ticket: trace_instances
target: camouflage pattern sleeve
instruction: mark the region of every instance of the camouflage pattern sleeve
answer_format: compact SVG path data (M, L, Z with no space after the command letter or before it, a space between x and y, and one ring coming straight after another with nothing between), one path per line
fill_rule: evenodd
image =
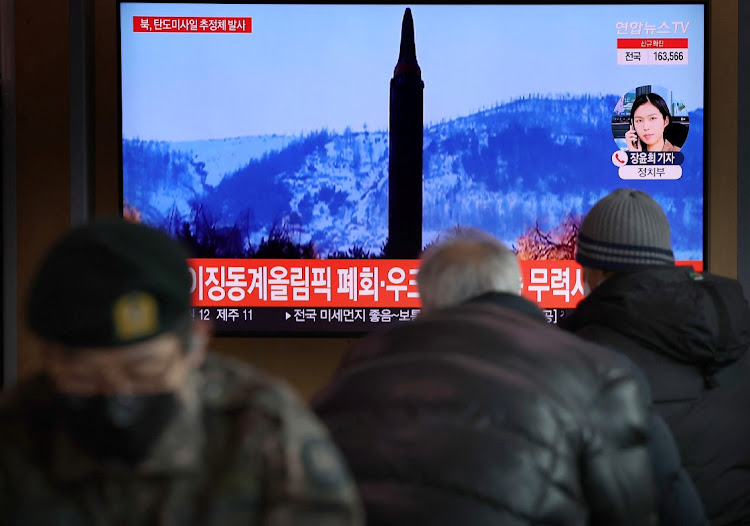
M352 526L364 524L364 516L357 488L343 457L324 426L298 396L286 385L280 383L264 391L256 401L275 413L278 419L278 433L268 437L263 447L267 464L265 517L264 526L314 525L321 526Z

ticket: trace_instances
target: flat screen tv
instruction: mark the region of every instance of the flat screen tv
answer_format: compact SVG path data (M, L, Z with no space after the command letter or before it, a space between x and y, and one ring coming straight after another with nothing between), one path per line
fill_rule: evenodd
M194 316L214 321L219 335L356 335L410 321L420 312L416 280L419 251L453 226L477 227L493 234L515 250L522 264L523 294L542 308L553 323L584 296L581 272L573 257L580 220L597 200L620 186L646 190L661 204L670 219L675 259L699 269L704 265L704 108L705 2L547 5L533 3L452 5L322 4L317 5L120 1L119 8L120 89L122 144L122 212L125 217L163 229L191 249ZM648 130L648 118L634 112L644 97L669 113Z

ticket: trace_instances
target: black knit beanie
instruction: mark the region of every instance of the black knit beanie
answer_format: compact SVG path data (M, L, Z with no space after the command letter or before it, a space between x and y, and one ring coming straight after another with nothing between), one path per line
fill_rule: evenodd
M583 220L578 237L576 255L576 261L586 267L604 270L623 270L655 265L674 265L674 258L670 237L670 228L667 217L658 203L645 192L631 189L618 189L603 198L595 204Z

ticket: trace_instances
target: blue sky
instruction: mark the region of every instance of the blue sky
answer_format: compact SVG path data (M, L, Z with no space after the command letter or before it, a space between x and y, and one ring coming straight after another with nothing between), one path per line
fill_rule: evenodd
M174 141L307 132L325 127L341 132L347 125L354 129L386 130L388 125L389 83L398 57L401 22L406 5L328 5L154 4L121 2L123 137ZM623 94L639 85L652 84L670 88L687 104L688 110L703 106L703 7L699 5L624 5L614 6L413 5L417 54L425 85L424 98L425 124L464 115L483 107L531 93L554 94ZM616 22L641 22L659 25L663 22L690 21L688 33L662 36L689 38L689 66L616 66ZM132 16L241 16L253 18L253 34L161 34L132 32Z

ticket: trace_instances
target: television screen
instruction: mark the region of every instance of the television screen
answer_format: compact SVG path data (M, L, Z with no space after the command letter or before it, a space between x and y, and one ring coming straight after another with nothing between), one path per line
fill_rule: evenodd
M127 218L158 227L186 244L191 251L194 316L215 321L218 335L354 335L410 321L420 312L416 280L419 251L453 226L477 227L493 234L515 250L522 264L523 294L543 309L553 323L584 296L581 270L573 258L580 220L597 200L620 186L646 190L662 205L671 223L673 248L678 263L702 268L704 257L704 2L676 4L465 5L164 3L119 2L120 32L122 155L122 213Z

